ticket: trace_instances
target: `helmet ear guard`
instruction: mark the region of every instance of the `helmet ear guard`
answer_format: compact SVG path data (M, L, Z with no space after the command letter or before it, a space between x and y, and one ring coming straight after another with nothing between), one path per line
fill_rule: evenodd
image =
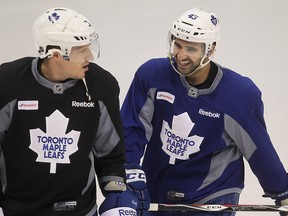
M93 57L98 58L100 53L99 47L98 36L96 33L89 20L82 15L73 10L65 8L51 8L44 13L36 19L33 25L33 34L35 41L36 48L38 51L38 56L41 58L51 57L55 51L59 52L63 57L64 59L69 60L69 57L72 47L77 46L82 46L96 44L97 48L93 48L97 51L97 54Z

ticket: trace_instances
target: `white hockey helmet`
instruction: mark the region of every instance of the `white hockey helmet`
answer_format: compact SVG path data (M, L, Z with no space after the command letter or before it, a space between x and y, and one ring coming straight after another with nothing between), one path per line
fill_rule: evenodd
M83 46L91 44L91 49L96 53L96 57L94 53L94 58L98 58L100 53L99 46L99 38L91 24L89 20L82 15L73 10L59 7L60 8L52 8L48 10L36 19L33 25L33 33L38 54L40 58L51 57L54 51L60 52L64 59L69 60L70 50L75 46ZM52 47L54 49L49 49Z
M212 56L210 54L208 58L210 60L203 64L204 59L212 48L213 43L218 43L220 38L220 27L219 20L215 13L212 13L204 11L198 7L189 10L185 12L173 23L172 27L169 32L168 39L169 47L169 51L168 55L170 59L173 57L173 51L172 49L175 38L178 38L189 42L204 43L205 45L205 54L201 62L201 63L197 69L198 69L206 65L211 60Z
M174 23L170 31L171 34L177 38L190 42L197 42L206 44L206 50L210 50L213 43L219 41L220 37L220 27L219 20L215 13L211 13L202 10L198 7L192 9L187 11L178 18Z

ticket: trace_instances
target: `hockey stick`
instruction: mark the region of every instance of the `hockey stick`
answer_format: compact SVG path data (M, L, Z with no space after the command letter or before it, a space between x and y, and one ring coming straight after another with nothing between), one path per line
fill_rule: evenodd
M224 212L245 211L249 211L276 212L288 212L288 205L242 205L244 204L238 205L229 205L207 204L167 204L155 203L151 203L150 206L149 211L202 211L217 212L221 211Z

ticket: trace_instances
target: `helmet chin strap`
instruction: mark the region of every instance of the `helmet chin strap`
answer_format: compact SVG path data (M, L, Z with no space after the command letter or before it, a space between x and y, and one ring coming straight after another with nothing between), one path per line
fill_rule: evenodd
M202 59L201 60L201 61L197 67L189 73L187 74L183 74L180 72L178 70L175 66L176 63L172 54L173 53L168 53L168 57L171 65L175 72L176 71L179 75L184 76L186 77L191 75L208 64L211 60L212 59L208 57L208 61L205 63L203 63L204 60L207 56L207 52L206 52Z

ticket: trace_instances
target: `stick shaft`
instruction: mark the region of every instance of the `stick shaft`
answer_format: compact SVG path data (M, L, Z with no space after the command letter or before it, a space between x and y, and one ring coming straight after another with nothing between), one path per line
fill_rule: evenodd
M149 211L200 211L213 212L217 212L221 211L224 212L245 211L253 211L280 212L288 212L288 205L226 205L204 204L166 204L156 203L152 203L151 202Z

